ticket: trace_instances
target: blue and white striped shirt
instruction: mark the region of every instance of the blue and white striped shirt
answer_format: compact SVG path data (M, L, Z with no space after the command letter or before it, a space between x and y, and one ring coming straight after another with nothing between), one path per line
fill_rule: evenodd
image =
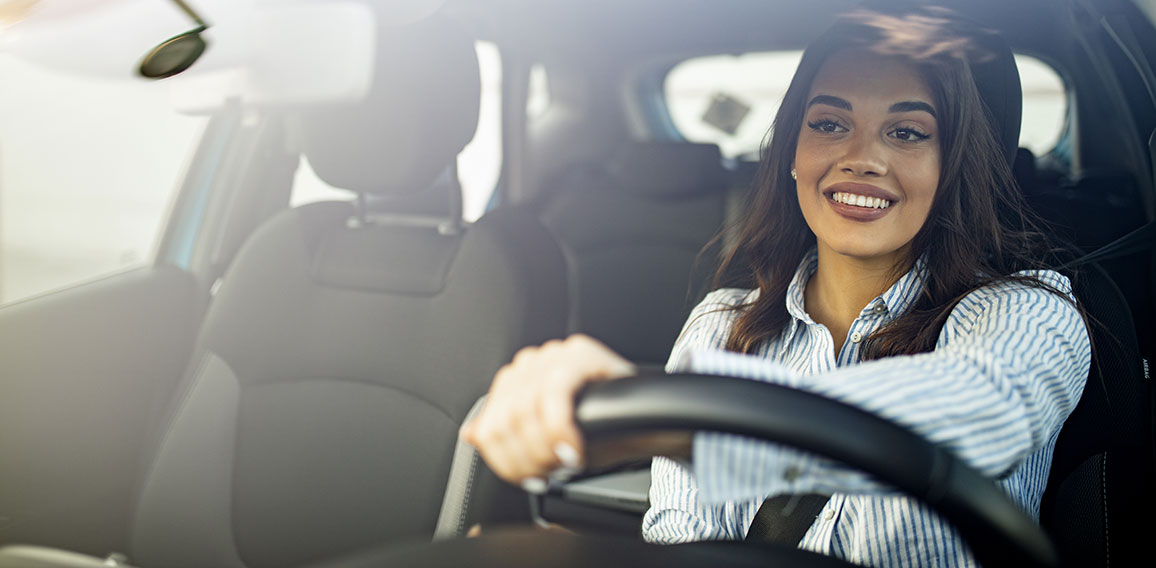
M860 363L860 340L912 307L921 291L924 271L922 262L859 312L837 357L830 332L804 311L804 287L818 265L814 251L804 259L787 291L786 306L792 319L779 337L761 346L753 356L722 351L736 312L723 308L752 300L757 291L724 288L711 293L692 313L675 346L667 369L752 378L810 391L868 410L905 426L948 449L993 479L1036 520L1059 429L1079 400L1090 366L1090 343L1080 314L1069 302L1048 291L1016 283L1001 283L969 293L951 312L932 352ZM693 467L668 458L655 458L652 467L651 507L643 523L644 538L660 543L743 538L764 498L779 494L823 493L833 495L801 542L799 547L869 566L969 566L975 563L955 531L923 505L840 464L789 448L727 434L699 433L694 438ZM1070 281L1053 271L1025 273L1070 294Z

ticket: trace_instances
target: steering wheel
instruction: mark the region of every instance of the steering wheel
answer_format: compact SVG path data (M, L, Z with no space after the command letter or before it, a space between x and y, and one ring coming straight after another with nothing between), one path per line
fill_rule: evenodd
M646 374L632 378L595 384L581 394L576 408L577 420L589 441L618 435L661 430L704 430L735 433L780 443L808 451L845 463L924 502L954 525L982 566L1058 566L1058 556L1047 535L992 481L945 450L898 425L857 408L817 395L786 387L739 378L688 374Z
M939 447L900 426L856 408L815 394L751 380L710 375L645 373L635 377L592 384L581 392L576 403L576 419L588 441L639 433L676 430L729 432L781 443L841 461L928 504L958 530L981 565L1057 567L1058 557L1046 533L989 479ZM661 566L665 568L708 565L755 566L763 565L820 567L849 565L841 561L800 550L760 543L699 543L666 547L618 537L581 537L513 531L472 539L461 539L396 547L347 562L341 566L591 566Z

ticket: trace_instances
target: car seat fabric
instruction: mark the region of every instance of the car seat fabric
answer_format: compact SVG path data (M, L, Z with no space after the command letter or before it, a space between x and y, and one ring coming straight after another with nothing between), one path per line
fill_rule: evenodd
M1137 512L1150 510L1152 453L1149 419L1151 410L1127 300L1101 267L1089 265L1078 270L1073 279L1074 291L1089 315L1089 330L1093 344L1092 370L1080 400L1058 435L1049 480L1042 500L1040 520L1057 545L1066 566L1108 566L1110 558L1119 558L1133 551L1142 552L1143 533ZM1050 221L1058 220L1041 203L1047 196L1037 182L1033 155L1018 148L1022 100L1018 74L1010 49L994 34L984 44L998 57L972 66L976 81L1018 182L1028 201Z
M1127 298L1105 269L1115 265L1114 275L1135 268L1113 261L1102 267L1093 263L1078 267L1073 276L1074 291L1086 310L1093 349L1092 366L1081 399L1058 435L1048 485L1041 502L1040 521L1051 536L1067 566L1110 566L1114 559L1142 557L1148 537L1146 523L1139 521L1149 516L1153 500L1153 443L1151 431L1151 395ZM1127 176L1084 175L1068 188L1054 188L1040 182L1032 152L1020 148L1012 171L1029 204L1050 223L1054 238L1075 243L1088 252L1114 239L1104 231L1119 232L1143 223L1120 217L1121 209L1103 206L1104 191L1125 191L1133 181ZM1127 277L1122 282L1139 282L1143 279ZM1112 182L1091 188L1104 178ZM1096 194L1099 199L1087 200L1088 194ZM1112 216L1113 223L1102 222Z
M1081 399L1059 434L1054 452L1048 487L1041 504L1041 522L1050 532L1067 566L1109 566L1112 559L1143 557L1149 536L1144 519L1151 515L1153 451L1149 427L1150 405L1148 387L1130 312L1121 292L1099 266L1090 265L1082 268L1075 281L1076 292L1089 316L1089 330L1093 344L1093 365Z
M571 270L575 304L571 321L571 331L588 333L635 362L663 364L695 300L691 288L696 260L701 250L720 229L724 219L727 181L717 145L661 142L636 142L627 145L606 168L588 167L573 171L535 205L545 223L564 245ZM704 261L705 270L713 268L713 261ZM706 280L703 271L696 280Z
M214 298L199 338L199 357L143 484L133 528L131 558L139 566L216 566L258 568L319 562L401 538L433 536L458 428L473 402L486 391L494 373L521 347L563 335L568 302L563 255L550 234L533 216L513 211L497 211L464 230L451 218L440 224L380 222L356 203L322 202L284 211L263 224L242 248ZM473 42L447 20L433 20L387 36L392 48L380 63L374 93L356 109L318 111L302 116L306 153L325 181L376 194L411 192L431 185L467 142L475 124L479 91ZM399 104L394 89L438 92ZM412 136L412 130L439 129L447 120L453 123L436 136ZM396 58L415 58L425 63L397 70ZM403 145L412 159L381 158ZM429 122L378 116L395 114L427 116ZM411 48L390 43L407 36ZM457 143L444 143L446 129ZM387 68L390 85L379 78Z

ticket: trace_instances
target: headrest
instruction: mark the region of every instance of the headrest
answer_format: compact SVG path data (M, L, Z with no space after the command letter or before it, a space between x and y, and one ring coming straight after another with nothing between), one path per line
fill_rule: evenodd
M431 184L454 160L475 133L479 113L480 79L474 42L460 25L443 16L436 15L416 23L395 27L379 27L374 77L370 91L360 103L311 110L302 116L303 148L311 166L319 177L333 187L368 193L400 193L420 191Z
M725 180L720 151L717 145L676 142L633 142L624 147L608 166L608 171L617 185L624 190L654 197L675 197L724 189Z
M989 60L971 64L971 68L979 94L990 111L993 125L1009 166L1015 163L1019 143L1022 115L1023 98L1019 72L1011 49L999 34L982 35L978 40L981 46L994 57Z

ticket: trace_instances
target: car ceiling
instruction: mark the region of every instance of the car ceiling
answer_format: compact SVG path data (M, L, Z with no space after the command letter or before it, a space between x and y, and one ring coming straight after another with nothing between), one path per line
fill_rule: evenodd
M854 0L610 0L451 0L450 7L482 25L481 33L517 42L561 56L599 57L614 54L616 59L626 55L637 60L675 53L743 52L754 49L799 48L827 27L835 15L861 4ZM1062 0L947 0L942 3L1000 31L1020 50L1045 51L1054 43L1056 28L1068 25Z

